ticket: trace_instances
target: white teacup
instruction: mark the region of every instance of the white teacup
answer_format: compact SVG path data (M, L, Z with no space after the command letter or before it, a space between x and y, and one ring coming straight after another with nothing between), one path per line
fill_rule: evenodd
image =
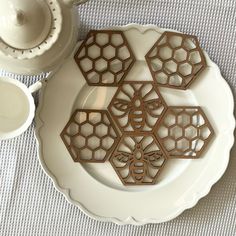
M39 82L28 88L22 83L17 80L10 78L0 77L0 140L10 139L19 135L23 133L31 124L34 117L35 111L35 107L34 100L31 94L36 91L41 87L41 83Z

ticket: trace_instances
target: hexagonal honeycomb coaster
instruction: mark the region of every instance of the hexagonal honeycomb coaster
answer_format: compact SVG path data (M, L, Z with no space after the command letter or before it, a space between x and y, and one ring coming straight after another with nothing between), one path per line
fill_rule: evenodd
M178 107L169 107L169 108L163 117L156 130L155 133L156 136L162 146L168 154L170 158L199 158L202 153L212 138L214 131L202 109L199 107L184 107L180 106Z
M118 145L110 158L110 162L124 185L142 185L155 184L157 178L164 166L166 162L166 156L160 147L157 141L154 136L138 136L132 135L128 136L124 135L121 139Z
M76 110L63 130L61 134L61 137L69 152L71 156L75 162L103 162L109 158L111 152L112 152L119 140L119 135L107 111L99 110L87 110L80 109Z
M166 111L167 107L159 91L153 82L141 82L132 81L128 82L125 82L119 87L110 104L109 105L108 109L116 123L123 132L133 134L148 133L152 132L153 128L164 113Z
M164 32L154 45L146 55L145 57L151 73L153 78L158 84L162 86L180 89L187 89L190 85L199 75L203 71L206 66L206 61L203 52L198 43L197 37L189 35L179 33L171 32Z
M98 86L117 86L123 81L125 77L128 73L135 62L135 58L123 32L121 31L96 31L92 30L94 31L90 31L86 38L78 50L74 58L76 62L83 74L86 80L89 85Z

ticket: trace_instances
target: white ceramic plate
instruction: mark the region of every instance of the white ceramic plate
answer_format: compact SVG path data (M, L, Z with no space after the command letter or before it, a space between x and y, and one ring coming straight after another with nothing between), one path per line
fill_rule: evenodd
M202 157L196 160L170 160L160 175L158 184L151 186L136 186L131 187L123 186L109 162L102 164L86 164L74 163L60 137L60 133L69 119L73 111L78 108L106 109L117 88L97 87L89 87L72 57L63 66L54 76L44 84L41 94L36 120L37 127L36 132L39 145L39 156L44 170L52 179L57 189L65 195L68 201L77 206L88 215L98 220L114 222L118 224L132 224L159 223L173 219L187 209L192 207L204 196L209 192L213 184L217 182L225 171L229 160L229 153L234 141L233 131L235 126L235 121L233 115L234 102L230 88L222 77L218 68L205 53L208 67L206 69L187 91L183 91L166 88L160 88L161 92L168 105L195 105L202 106L215 131L215 137ZM132 24L127 26L112 28L123 30L138 61L125 80L134 80L144 79L151 80L151 75L146 64L144 56L160 36L164 30L151 25L144 26Z

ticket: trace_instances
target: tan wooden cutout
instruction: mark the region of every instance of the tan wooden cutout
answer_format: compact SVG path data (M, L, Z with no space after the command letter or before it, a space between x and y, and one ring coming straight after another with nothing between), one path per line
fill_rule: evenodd
M150 135L136 136L138 135L124 135L117 146L110 159L110 162L124 185L144 185L155 184L156 180L164 166L166 162L166 156L162 150L161 150L160 146L154 136Z
M201 107L189 106L170 106L167 111L161 120L154 133L156 136L159 142L170 158L199 158L205 149L212 138L214 134L213 128L208 120Z
M99 31L91 30L84 41L78 50L74 58L88 84L94 86L117 86L121 84L135 62L135 58L126 38L122 31L102 30Z
M159 86L161 86L179 89L187 89L191 84L200 74L204 70L206 66L206 62L205 57L201 48L200 47L196 36L184 34L173 32L164 32L154 45L146 55L145 57L149 68L153 78Z
M119 87L110 104L108 109L112 117L122 132L129 134L152 133L153 129L166 110L167 107L158 89L153 82L149 82L147 81L143 82L133 81L125 82Z
M71 156L75 162L97 162L97 163L106 161L115 147L119 140L119 136L118 132L111 119L107 111L101 110L93 110L77 109L71 117L69 121L61 133L61 137Z

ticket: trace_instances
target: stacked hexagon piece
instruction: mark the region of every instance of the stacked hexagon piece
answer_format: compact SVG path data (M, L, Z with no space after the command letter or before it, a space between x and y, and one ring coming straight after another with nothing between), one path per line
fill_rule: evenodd
M158 85L173 88L180 89L184 89L188 88L191 84L204 69L206 66L206 61L197 39L195 36L186 35L178 33L170 32L164 32L155 44L150 50L145 57L151 73L154 79Z
M134 55L123 32L119 31L90 31L87 37L81 45L75 56L75 60L88 84L94 86L117 86L118 88L108 107L108 111L102 110L92 110L80 109L76 110L62 132L61 136L71 156L75 162L104 162L108 159L124 185L143 185L156 183L157 178L167 162L172 158L199 158L214 134L212 127L201 107L189 106L174 106L168 107L157 86L162 86L186 90L206 66L205 58L196 37L172 32L164 32L145 57L152 76L153 81L123 81L135 62Z
M122 82L134 63L135 59L128 43L122 31L90 31L86 39L82 44L75 56L75 60L82 72L86 80L89 85L98 86L117 86L122 83Z

